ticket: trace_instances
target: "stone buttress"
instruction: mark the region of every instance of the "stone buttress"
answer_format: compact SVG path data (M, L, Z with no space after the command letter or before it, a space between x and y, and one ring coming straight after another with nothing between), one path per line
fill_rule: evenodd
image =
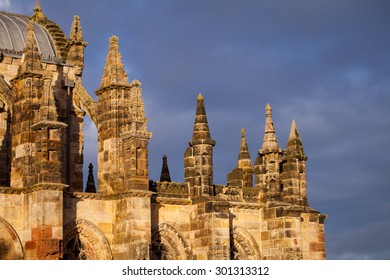
M62 225L63 217L63 190L67 187L64 172L64 131L66 124L58 120L57 108L55 103L52 86L53 79L50 70L43 76L42 63L39 55L34 33L34 23L29 21L23 54L17 75L11 82L14 90L13 109L13 116L11 129L12 141L12 159L11 188L22 188L22 195L27 203L23 205L26 221L22 230L25 242L25 257L29 259L59 259L61 255ZM36 217L31 219L26 217Z
M98 113L97 123L98 133L98 193L115 195L122 193L124 197L115 201L116 211L113 231L115 235L112 246L113 254L117 259L138 259L149 258L150 234L146 229L150 227L150 204L148 164L148 144L151 134L147 129L146 124L147 120L145 116L142 95L141 83L136 80L129 84L119 52L118 38L114 36L110 38L108 53L100 87L96 92L98 99L97 107Z

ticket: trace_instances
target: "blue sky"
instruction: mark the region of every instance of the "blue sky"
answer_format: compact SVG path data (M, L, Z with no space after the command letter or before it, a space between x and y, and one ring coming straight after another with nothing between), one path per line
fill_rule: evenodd
M280 146L285 147L292 119L296 119L308 160L308 193L311 206L329 215L326 224L327 255L331 259L390 259L390 67L390 2L378 0L330 0L258 1L208 0L187 1L171 0L112 0L108 1L92 0L42 0L41 5L48 18L58 23L68 35L74 14L80 16L85 39L87 43L83 83L92 96L99 85L106 57L109 37L116 34L120 39L120 51L130 80L139 79L143 84L143 94L149 129L153 134L149 151L151 179L159 179L163 154L167 154L172 180L183 181L183 153L191 138L198 92L203 94L212 137L217 143L214 150L214 175L216 184L226 184L226 174L235 167L240 143L240 128L245 128L253 162L262 143L267 101L272 105L275 125ZM36 1L16 0L0 0L0 9L30 15ZM89 121L86 125L86 162L96 161L96 129Z

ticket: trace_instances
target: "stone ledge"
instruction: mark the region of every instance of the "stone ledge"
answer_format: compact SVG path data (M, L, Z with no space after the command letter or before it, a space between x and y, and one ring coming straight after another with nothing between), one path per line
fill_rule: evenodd
M148 191L141 191L133 190L131 191L124 192L118 193L96 193L74 192L66 192L65 194L68 196L77 198L82 199L103 200L116 200L128 197L150 197L155 193Z
M39 183L32 186L23 188L4 187L0 187L0 193L7 194L15 194L20 195L21 193L26 194L26 193L30 193L41 190L49 190L62 191L67 188L68 188L68 185L51 183Z
M156 203L159 204L179 205L190 205L192 204L192 200L190 199L180 198L162 197L157 197L156 199Z
M259 210L263 208L263 207L260 203L256 203L240 202L231 202L229 203L230 208L244 209L248 209Z

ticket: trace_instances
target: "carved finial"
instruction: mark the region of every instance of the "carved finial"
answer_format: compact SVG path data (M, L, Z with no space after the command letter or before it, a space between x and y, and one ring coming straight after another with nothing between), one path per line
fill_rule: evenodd
M127 75L125 71L121 56L119 52L119 40L117 36L112 36L109 40L109 48L103 75L101 80L100 89L111 85L129 85Z
M39 54L36 40L34 30L34 25L33 21L30 20L27 26L27 33L25 41L25 45L23 51L23 55L21 60L21 64L18 70L18 74L25 73L25 72L42 74L41 62Z
M111 45L113 44L118 45L119 43L119 37L114 35L115 36L110 37L109 40L109 44Z
M23 51L25 52L30 51L38 52L37 42L36 42L34 29L34 25L33 21L29 21L27 27L27 33L25 41L25 46Z
M265 108L267 114L271 113L272 111L272 109L269 103L268 102Z
M289 155L293 155L303 157L305 157L305 155L301 139L298 130L295 120L293 118L288 140L287 143L287 147L286 154Z
M238 168L242 169L247 172L253 172L252 163L250 157L249 150L247 144L245 133L245 130L246 129L242 128L241 133L241 142L240 147L237 164L237 168Z
M298 133L298 132L295 119L294 120L293 118L292 123L289 135L289 139L292 139L296 137Z
M89 171L88 174L88 178L86 187L85 192L94 193L98 192L96 190L94 178L93 171L93 166L91 162L88 167Z
M35 21L44 20L48 18L43 14L42 9L40 5L40 2L38 1L36 1L36 4L33 10L34 12L33 16L32 17L33 20Z
M198 144L199 143L215 145L215 141L211 139L205 108L204 104L204 100L203 95L199 93L197 100L196 116L195 118L193 134L192 140L190 143L190 145Z
M171 179L169 170L167 161L167 157L165 154L163 157L162 171L161 169L160 181L163 182L171 182Z
M82 29L79 16L75 15L73 19L69 38L72 43L82 43L86 45L86 42L84 42Z
M272 109L269 103L268 102L265 108L266 114L266 119L264 136L262 148L264 150L275 151L279 151L280 147L279 147L275 129L274 126L272 116Z
M138 80L136 79L132 81L130 85L135 87L139 87L138 88L142 86L142 83Z

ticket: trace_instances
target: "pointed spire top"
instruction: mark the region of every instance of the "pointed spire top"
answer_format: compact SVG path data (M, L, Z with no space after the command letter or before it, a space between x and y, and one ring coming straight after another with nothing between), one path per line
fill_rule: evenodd
M215 145L215 141L211 139L205 108L204 104L204 100L203 95L199 93L197 100L196 116L195 118L193 134L192 140L189 145L200 144L210 144L214 146Z
M27 26L27 33L25 41L25 45L23 51L23 55L21 60L21 64L18 70L18 74L21 74L27 72L32 73L36 73L41 74L42 70L41 65L41 60L38 51L37 42L35 36L34 29L34 25L33 21L30 20Z
M37 22L37 21L42 20L48 19L47 18L42 11L42 9L40 5L40 2L38 1L36 1L36 4L33 10L34 12L32 16L32 19Z
M301 139L298 130L295 120L293 119L287 144L287 148L286 155L296 155L300 156L305 157L305 155Z
M268 102L265 108L266 112L266 117L265 130L262 148L263 150L274 151L278 151L280 148L278 144L277 138L273 122L272 115L272 109L269 103Z
M163 182L171 182L171 179L168 166L167 160L167 156L165 154L163 157L162 171L161 169L160 181Z
M241 141L239 155L238 154L237 168L243 169L245 171L249 172L253 171L252 164L246 139L245 132L244 128L242 128L241 133Z
M73 20L72 23L69 38L72 43L85 44L86 46L86 42L84 42L82 29L79 16L75 15Z
M34 26L34 22L30 20L27 25L27 33L25 41L24 52L29 51L34 51L38 52L37 42L35 36Z
M267 114L270 113L272 113L272 108L268 102L265 108Z
M104 69L104 73L101 80L100 88L106 87L112 85L129 85L127 75L125 71L121 56L119 52L119 40L117 36L112 36L109 40L109 47L108 54L106 60L106 64Z
M91 162L88 167L89 168L87 184L86 187L85 192L92 193L97 193L94 179L93 170L93 166Z
M119 37L114 35L115 36L111 36L109 39L109 44L112 45L119 45Z
M292 121L291 129L290 130L289 139L291 139L297 136L299 137L299 133L298 132L296 122L294 118Z

